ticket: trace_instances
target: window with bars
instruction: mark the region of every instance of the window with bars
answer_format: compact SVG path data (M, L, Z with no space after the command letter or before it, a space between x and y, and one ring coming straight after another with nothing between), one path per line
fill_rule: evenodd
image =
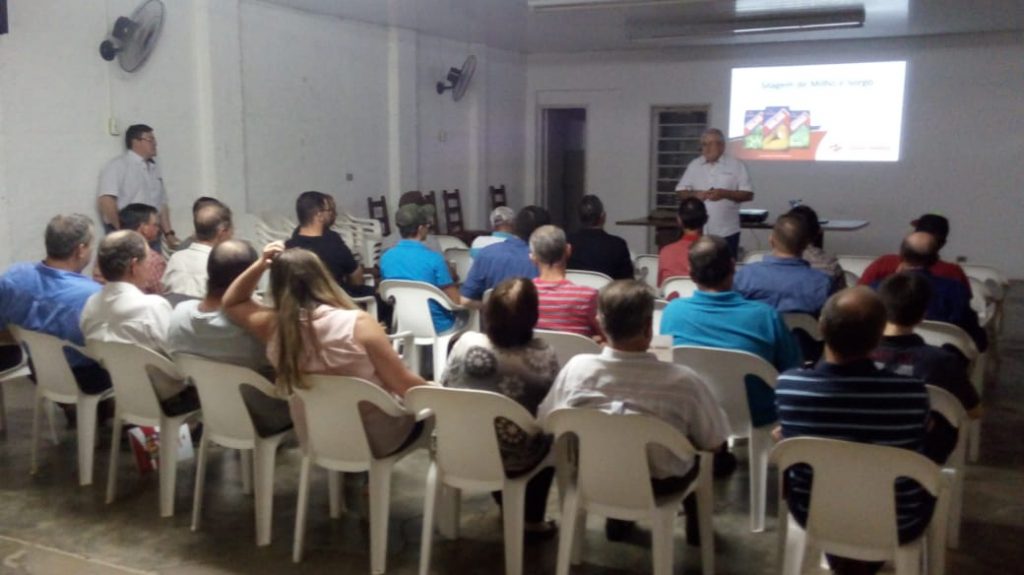
M651 174L652 188L650 202L652 210L675 212L677 204L676 186L690 161L700 156L700 136L708 126L709 106L686 106L656 107L652 108L652 145Z

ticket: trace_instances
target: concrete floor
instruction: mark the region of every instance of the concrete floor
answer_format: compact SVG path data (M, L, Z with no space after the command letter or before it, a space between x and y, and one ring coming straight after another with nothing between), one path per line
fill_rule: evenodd
M77 485L74 432L64 432L61 445L42 442L39 474L29 476L30 402L33 388L26 380L3 383L10 429L0 441L0 574L111 574L132 573L189 574L368 573L368 536L363 489L355 484L346 488L350 510L337 520L328 518L325 472L314 473L305 558L301 565L290 562L299 459L294 444L282 450L277 468L273 544L263 548L255 547L252 499L241 494L238 456L221 449L211 450L204 523L199 532L189 531L194 468L192 462L180 464L175 517L158 518L156 476L139 477L129 457L121 457L120 496L112 506L103 503L110 430L103 431L96 459L96 485L82 488ZM949 553L948 573L997 575L1024 574L1024 385L1024 286L1014 285L1008 298L1006 330L999 343L1002 359L998 374L987 390L981 461L968 469L961 549ZM769 529L761 534L749 532L745 459L741 453L740 470L731 478L715 483L715 518L718 574L776 573L774 501L769 503ZM500 514L486 493L464 496L461 540L435 539L432 573L502 573L503 561ZM427 457L419 453L398 465L393 490L387 572L408 575L418 571L422 496ZM590 518L584 550L584 564L572 572L596 575L650 572L649 538L642 528L633 542L605 542L600 518ZM523 573L553 573L558 539L527 545ZM699 554L685 545L680 521L676 541L676 573L700 574ZM548 514L558 517L554 496ZM775 480L769 483L769 494L775 493Z

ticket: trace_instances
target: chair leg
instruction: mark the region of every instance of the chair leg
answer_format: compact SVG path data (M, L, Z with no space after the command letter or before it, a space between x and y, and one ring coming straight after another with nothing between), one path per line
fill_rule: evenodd
M556 566L556 575L568 575L573 552L574 542L575 537L582 537L583 533L577 533L578 493L575 486L569 484L563 498L561 520Z
M115 407L114 423L112 432L111 447L111 452L109 460L107 489L106 498L106 503L109 504L113 502L116 496L117 486L117 474L121 435L123 428L123 421L120 416Z
M980 457L981 421L976 419L977 420L970 420L968 424L968 441L967 452L968 461L972 463L977 463Z
M194 532L198 530L200 525L202 512L203 495L205 483L206 466L208 454L209 443L208 434L204 433L201 438L198 454L196 456L196 471L193 504L191 530Z
M274 479L276 459L276 451L280 440L263 440L257 439L254 451L254 473L256 529L257 546L269 545L271 541L273 504Z
M330 519L338 519L345 510L344 496L343 491L344 477L340 471L328 470L329 505Z
M442 535L450 540L454 540L458 539L460 535L461 497L461 490L443 484L441 492L441 507L438 519L438 528Z
M376 575L385 573L387 550L392 461L372 460L369 472L370 529L371 565L371 573Z
M769 452L774 442L770 439L770 430L758 428L753 430L749 439L748 447L750 466L751 531L760 532L764 530L767 492L767 472Z
M40 432L40 420L44 406L45 398L39 393L37 388L35 396L33 411L32 436L30 451L30 473L34 476L38 471L38 448Z
M5 431L7 427L6 420L6 412L2 381L0 383L0 432Z
M673 561L673 525L675 514L675 509L671 507L667 510L657 510L652 519L652 558L654 575L672 575Z
M960 530L960 526L962 519L963 493L964 487L964 470L963 468L953 474L952 483L953 483L950 498L949 525L948 524L947 543L949 548L955 549L959 548Z
M905 545L897 548L895 553L894 562L894 570L896 575L921 575L922 545Z
M158 472L159 472L160 512L161 517L171 517L174 513L175 493L178 455L179 447L179 428L182 422L178 419L170 420L162 418L160 431L159 454L160 458Z
M46 413L48 418L51 441L55 445L60 445L60 437L57 432L56 415L57 405L55 402L51 402L47 407Z
M522 575L523 550L525 493L526 481L506 481L502 495L503 501L502 508L505 548L505 575Z
M92 484L94 455L96 447L98 398L94 396L79 396L76 406L77 412L77 443L80 486L87 486Z
M309 478L310 472L311 460L308 455L304 455L301 466L299 484L296 518L293 546L293 563L299 563L302 559L304 540L306 517L308 505Z
M710 476L710 462L707 463L708 468L704 473L707 478L698 478L697 495L697 516L701 539L700 551L703 575L713 575L715 571L715 542L713 522L714 503L713 492L713 486Z
M243 449L239 450L240 458L241 475L242 483L242 493L248 495L253 495L253 450Z
M421 540L421 553L419 575L429 575L434 527L436 517L435 513L437 501L441 491L442 485L439 479L437 465L432 460L427 473L424 497L424 510Z
M800 575L802 572L802 567L807 545L806 534L796 523L787 511L787 517L785 523L785 552L783 555L783 575Z

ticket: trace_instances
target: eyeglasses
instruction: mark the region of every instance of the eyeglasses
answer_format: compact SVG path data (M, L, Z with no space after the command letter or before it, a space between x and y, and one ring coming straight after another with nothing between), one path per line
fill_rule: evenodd
M155 137L139 137L138 140L140 140L156 144L156 140Z

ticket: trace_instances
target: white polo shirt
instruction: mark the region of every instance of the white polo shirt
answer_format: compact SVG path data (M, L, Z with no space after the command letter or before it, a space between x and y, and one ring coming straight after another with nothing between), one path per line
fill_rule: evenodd
M179 294L197 298L205 298L207 287L207 263L213 247L198 242L194 242L187 248L174 253L169 259L162 279L162 283L169 293Z
M676 191L690 189L696 191L705 191L713 188L744 191L752 191L751 182L744 163L728 155L722 155L716 162L710 163L702 156L691 161L676 187ZM724 199L716 201L704 201L708 214L708 221L705 227L705 233L725 237L741 232L739 216L740 203L730 200Z
M132 203L141 203L160 209L168 203L159 166L153 161L147 161L132 150L128 150L126 153L111 160L101 171L97 196L116 196L119 210Z
M127 282L113 281L107 283L102 289L87 300L80 317L80 327L85 340L138 344L157 351L164 351L172 308L169 302L161 296L145 294L134 285Z

